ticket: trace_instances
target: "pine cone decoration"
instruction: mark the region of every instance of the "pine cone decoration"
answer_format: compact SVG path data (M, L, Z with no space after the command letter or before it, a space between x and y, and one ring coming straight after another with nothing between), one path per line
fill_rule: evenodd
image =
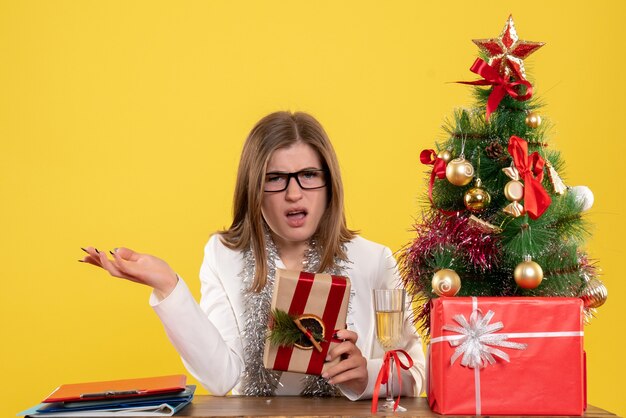
M485 151L487 156L492 159L496 160L502 158L504 154L504 150L502 146L499 142L493 140L490 144L485 147Z

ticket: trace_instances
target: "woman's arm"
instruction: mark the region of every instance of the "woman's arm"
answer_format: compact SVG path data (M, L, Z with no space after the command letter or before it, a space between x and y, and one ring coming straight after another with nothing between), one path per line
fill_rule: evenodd
M147 254L141 254L125 248L120 248L112 252L113 258L109 259L105 253L92 247L83 250L88 254L82 261L101 267L113 276L150 286L154 289L150 302L163 324L168 337L180 355L188 371L209 391L215 395L223 395L229 392L237 383L243 367L242 347L232 307L220 280L215 271L215 238L211 238L205 249L205 256L201 271L201 278L203 285L201 304L196 303L185 282L177 276L165 261Z
M180 355L188 371L213 395L225 395L238 383L244 366L242 342L230 298L223 284L223 280L237 280L237 277L219 277L218 263L234 262L230 258L218 254L222 248L218 236L213 236L205 246L204 259L200 270L201 294L200 304L196 303L182 279L170 296L154 306L165 327L168 336Z
M181 357L186 368L212 395L225 396L238 382L243 366L243 362L241 342L225 292L221 289L218 282L203 294L202 307L197 304L183 280L180 280L176 288L166 299L159 301L154 293L150 301L161 321L170 340Z

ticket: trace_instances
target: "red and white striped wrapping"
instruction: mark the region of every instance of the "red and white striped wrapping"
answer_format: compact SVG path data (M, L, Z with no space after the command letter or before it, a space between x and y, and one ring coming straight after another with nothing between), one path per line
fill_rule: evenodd
M313 314L321 318L325 326L324 341L320 343L322 352L312 349L303 349L296 347L275 346L266 342L264 353L264 366L269 369L319 375L340 360L325 363L325 358L331 348L340 342L333 338L334 333L340 329L345 329L347 312L350 293L350 280L346 277L327 274L317 274L277 269L271 308L285 311L292 315L297 316L305 314Z

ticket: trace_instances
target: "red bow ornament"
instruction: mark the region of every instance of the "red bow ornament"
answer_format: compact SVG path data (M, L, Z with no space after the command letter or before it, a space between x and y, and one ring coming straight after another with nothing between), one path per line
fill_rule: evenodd
M543 177L543 169L545 165L545 161L536 151L528 156L528 145L526 140L512 135L509 141L508 150L513 159L514 164L524 182L524 208L531 219L536 220L544 213L551 203L551 198L541 184Z
M434 183L434 177L441 179L445 178L446 174L446 162L442 158L438 157L436 152L432 149L424 149L420 154L420 161L424 164L429 165L433 165L433 170L431 174L431 184Z
M516 81L508 81L507 77L503 77L497 69L491 66L478 57L469 70L483 77L483 80L478 80L470 82L457 82L459 83L473 85L493 85L494 87L488 99L486 109L486 120L489 121L490 116L497 108L499 104L506 94L519 101L524 101L532 97L533 89L531 83L524 79L520 79ZM522 95L517 92L515 88L520 85L526 86L526 93Z
M402 386L402 380L400 370L401 368L407 370L412 367L414 363L411 357L406 351L398 349L399 350L391 350L386 352L383 360L383 364L377 378L372 397L372 405L371 410L372 414L376 414L377 410L380 388L382 384L389 384L390 370L390 366L391 362L394 362L396 367L396 374L399 385L397 398L394 404L394 412L399 405ZM398 353L403 354L407 361L405 365L399 358Z
M431 203L433 207L435 207L432 196L435 179L436 178L442 179L446 178L446 161L439 157L438 157L436 152L432 149L424 149L420 154L420 161L424 164L429 165L433 165L433 169L431 173L429 184L429 198ZM442 209L437 209L442 213L449 215L457 215L461 212L451 211L446 211Z

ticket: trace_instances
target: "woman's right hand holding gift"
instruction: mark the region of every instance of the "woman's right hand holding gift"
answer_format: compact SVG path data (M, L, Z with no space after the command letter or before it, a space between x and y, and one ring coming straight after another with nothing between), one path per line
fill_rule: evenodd
M343 342L332 349L328 354L327 362L337 358L342 359L339 363L326 371L321 377L328 379L330 384L340 384L357 394L361 394L366 389L368 382L367 360L363 356L356 344L358 336L354 331L346 330L337 330L337 338L345 340Z

